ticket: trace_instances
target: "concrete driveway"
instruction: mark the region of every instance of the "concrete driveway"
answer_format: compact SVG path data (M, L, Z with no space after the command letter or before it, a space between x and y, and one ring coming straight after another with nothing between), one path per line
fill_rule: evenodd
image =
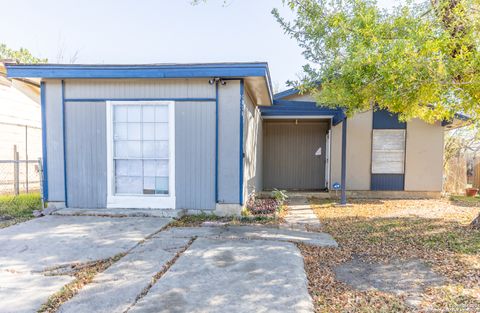
M93 281L60 307L59 312L250 312L313 312L313 307L308 291L302 256L293 241L324 246L336 246L336 242L327 234L247 226L221 227L174 228L162 230L170 220L163 218L141 217L48 216L0 230L0 312L36 312L49 297L74 279L69 270L73 264L81 264L108 258L121 253L127 254L103 272L96 275Z

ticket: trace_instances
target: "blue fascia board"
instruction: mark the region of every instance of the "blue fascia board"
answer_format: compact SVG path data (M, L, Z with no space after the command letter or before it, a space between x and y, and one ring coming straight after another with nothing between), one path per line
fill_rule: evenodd
M282 99L286 97L294 95L299 93L299 90L295 88L291 88L281 92L277 93L273 96L273 99L276 100Z
M268 66L268 63L232 63L230 64L209 64L175 65L73 65L39 64L30 65L22 64L12 64L6 65L7 71L8 78L48 78L57 79L80 78L197 78L220 77L265 77L267 81L267 85L271 88Z

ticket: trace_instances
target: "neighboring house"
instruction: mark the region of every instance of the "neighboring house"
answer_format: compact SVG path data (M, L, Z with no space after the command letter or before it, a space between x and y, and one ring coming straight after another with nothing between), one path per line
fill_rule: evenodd
M11 193L14 189L14 163L10 162L14 159L14 151L18 151L18 158L23 161L28 160L37 160L42 157L40 98L40 81L36 82L28 79L6 79L6 70L4 65L0 60L0 161L0 193ZM26 171L25 163L20 163L18 179L22 185L20 187L23 192L26 188L25 184L28 180L25 175L30 176L30 183L34 184L33 189L39 190L39 185L38 172L34 172L38 169L37 163L30 164L29 168L30 172Z
M220 64L112 65L8 65L9 78L41 78L46 178L45 197L49 202L76 208L158 208L214 211L219 214L238 213L251 193L274 188L309 191L331 190L344 180L343 186L354 195L410 197L439 195L442 189L443 134L445 123L440 122L430 125L418 120L402 123L385 111L366 112L347 119L340 109L318 107L308 95L299 95L293 89L273 96L267 63L224 63Z

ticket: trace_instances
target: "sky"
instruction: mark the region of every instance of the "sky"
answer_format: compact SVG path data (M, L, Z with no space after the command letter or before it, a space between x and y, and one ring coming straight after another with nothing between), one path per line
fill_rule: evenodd
M278 91L285 89L286 80L295 80L301 72L301 68L306 62L296 41L286 35L270 12L274 7L278 8L283 16L291 19L292 13L282 5L282 0L228 0L225 6L223 0L209 0L198 5L192 5L190 0L17 0L0 0L0 6L3 10L0 20L0 42L14 49L22 47L27 48L37 57L47 58L52 63L70 63L70 59L75 57L75 63L84 64L96 63L115 64L235 62L265 61L269 63L274 89ZM382 5L389 6L389 0L381 0Z

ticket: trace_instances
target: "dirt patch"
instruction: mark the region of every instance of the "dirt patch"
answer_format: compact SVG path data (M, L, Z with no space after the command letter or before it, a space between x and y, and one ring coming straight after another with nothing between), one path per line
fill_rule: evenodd
M405 296L406 303L412 306L419 306L422 294L426 288L440 285L444 283L445 279L433 271L425 263L418 259L406 261L393 260L388 263L373 263L365 262L358 258L355 258L342 264L335 268L336 279L362 291L375 290L391 293L400 296Z

